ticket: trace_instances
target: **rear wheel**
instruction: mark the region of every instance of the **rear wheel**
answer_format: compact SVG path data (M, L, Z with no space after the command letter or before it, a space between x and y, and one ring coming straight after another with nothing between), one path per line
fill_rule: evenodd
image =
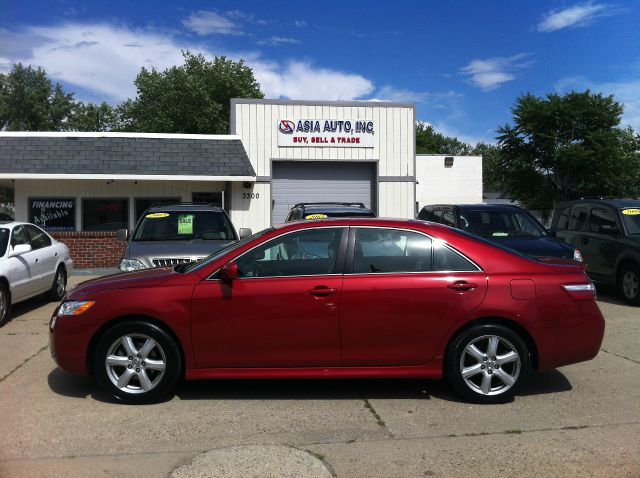
M128 403L147 403L160 401L173 393L182 369L181 355L174 339L160 327L145 321L122 322L108 330L100 339L96 348L94 367L96 377L101 387L116 398Z
M468 400L479 403L500 403L511 400L529 374L531 367L530 353L525 343L520 336L510 329L499 325L478 325L458 335L449 346L446 359L446 376L455 391Z
M4 284L0 283L0 326L4 325L8 321L9 317L10 306L10 302L8 290Z
M618 281L619 294L624 301L632 305L640 305L640 268L634 264L625 264L620 269Z

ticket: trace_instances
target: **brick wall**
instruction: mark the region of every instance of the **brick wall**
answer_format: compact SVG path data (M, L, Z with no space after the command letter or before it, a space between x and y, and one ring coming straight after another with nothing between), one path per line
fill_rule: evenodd
M124 254L125 242L117 240L115 236L115 232L54 232L50 234L59 241L67 245L75 268L94 268L117 267Z

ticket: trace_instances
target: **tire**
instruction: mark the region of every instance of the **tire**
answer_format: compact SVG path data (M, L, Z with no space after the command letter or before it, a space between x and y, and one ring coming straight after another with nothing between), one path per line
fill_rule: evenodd
M134 320L120 323L109 329L98 341L94 358L94 368L96 379L102 388L117 399L126 403L137 404L158 402L172 395L182 372L182 362L180 350L174 339L160 327L143 320Z
M0 283L0 326L4 325L9 320L9 316L11 305L9 292L4 284Z
M66 293L67 277L65 269L61 266L59 266L54 277L52 286L47 295L51 302L52 301L57 302L61 301L65 294Z
M524 340L512 330L504 326L487 324L475 326L464 331L453 339L447 350L445 366L445 374L453 389L462 397L471 402L487 404L503 403L511 400L528 377L531 369L530 353Z
M640 305L640 267L631 263L630 264L626 264L621 267L618 276L618 289L620 297L628 304L637 306Z

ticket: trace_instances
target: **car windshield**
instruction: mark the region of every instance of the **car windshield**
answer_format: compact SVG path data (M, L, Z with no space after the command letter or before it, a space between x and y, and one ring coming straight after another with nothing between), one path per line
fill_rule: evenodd
M622 217L626 230L629 235L636 235L640 234L640 207L636 208L627 208L621 209Z
M476 210L463 210L458 213L459 229L488 238L514 237L533 238L545 237L548 235L544 228L526 213L518 211L498 211Z
M0 228L0 257L4 256L9 241L10 233L9 229L5 228Z
M326 211L320 210L312 210L305 212L303 218L308 219L320 219L328 217L336 218L347 217L375 217L375 215L372 211L364 209L355 209L351 210L330 210Z
M133 236L133 241L158 241L181 240L232 240L236 239L235 233L227 217L223 212L213 211L162 211L158 212L147 213L139 224Z
M227 254L243 246L253 240L265 234L274 228L267 228L243 239L237 242L235 242L217 251L206 257L194 262L181 264L174 268L175 271L181 273L188 273L199 269Z

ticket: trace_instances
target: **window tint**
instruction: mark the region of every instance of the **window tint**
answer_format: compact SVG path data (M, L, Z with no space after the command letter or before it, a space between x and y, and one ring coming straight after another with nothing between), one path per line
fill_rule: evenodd
M432 258L431 247L432 242L430 238L415 232L378 228L357 228L356 233L353 273L360 273L421 272L430 271Z
M570 207L564 207L559 213L557 222L556 227L557 230L565 230L568 228L570 216Z
M485 237L499 238L502 237L541 237L546 235L544 229L529 215L517 210L503 211L471 210L465 210L459 213L459 221L460 229Z
M338 250L342 234L344 228L318 228L298 231L273 239L241 256L237 261L239 277L262 277L285 276L314 275L324 275L334 273L334 269Z
M30 237L30 241L32 249L38 249L50 246L51 242L50 238L41 230L35 226L27 225L26 228L28 232Z
M82 225L84 231L113 231L128 227L128 199L83 199L82 204L82 216L83 220Z
M417 219L428 221L435 221L436 216L435 216L433 208L423 208L418 215Z
M584 230L586 224L587 218L587 208L583 206L575 206L572 211L569 226L569 230L578 231Z
M455 227L455 218L454 214L453 209L444 209L443 212L442 216L441 223L452 227Z
M435 240L433 249L434 263L433 271L476 271L479 269L473 263L458 253L448 248L443 242Z
M602 208L594 207L591 211L589 219L589 229L591 232L600 233L601 226L607 226L618 229L617 228L616 220L613 211L607 208Z
M25 227L21 225L14 227L12 232L11 241L11 246L14 247L17 245L26 244L30 244L30 241L26 231Z
M133 241L159 241L176 240L190 241L195 239L204 240L235 240L235 234L226 214L220 211L205 211L183 210L181 211L164 211L147 214L141 221L133 236Z

